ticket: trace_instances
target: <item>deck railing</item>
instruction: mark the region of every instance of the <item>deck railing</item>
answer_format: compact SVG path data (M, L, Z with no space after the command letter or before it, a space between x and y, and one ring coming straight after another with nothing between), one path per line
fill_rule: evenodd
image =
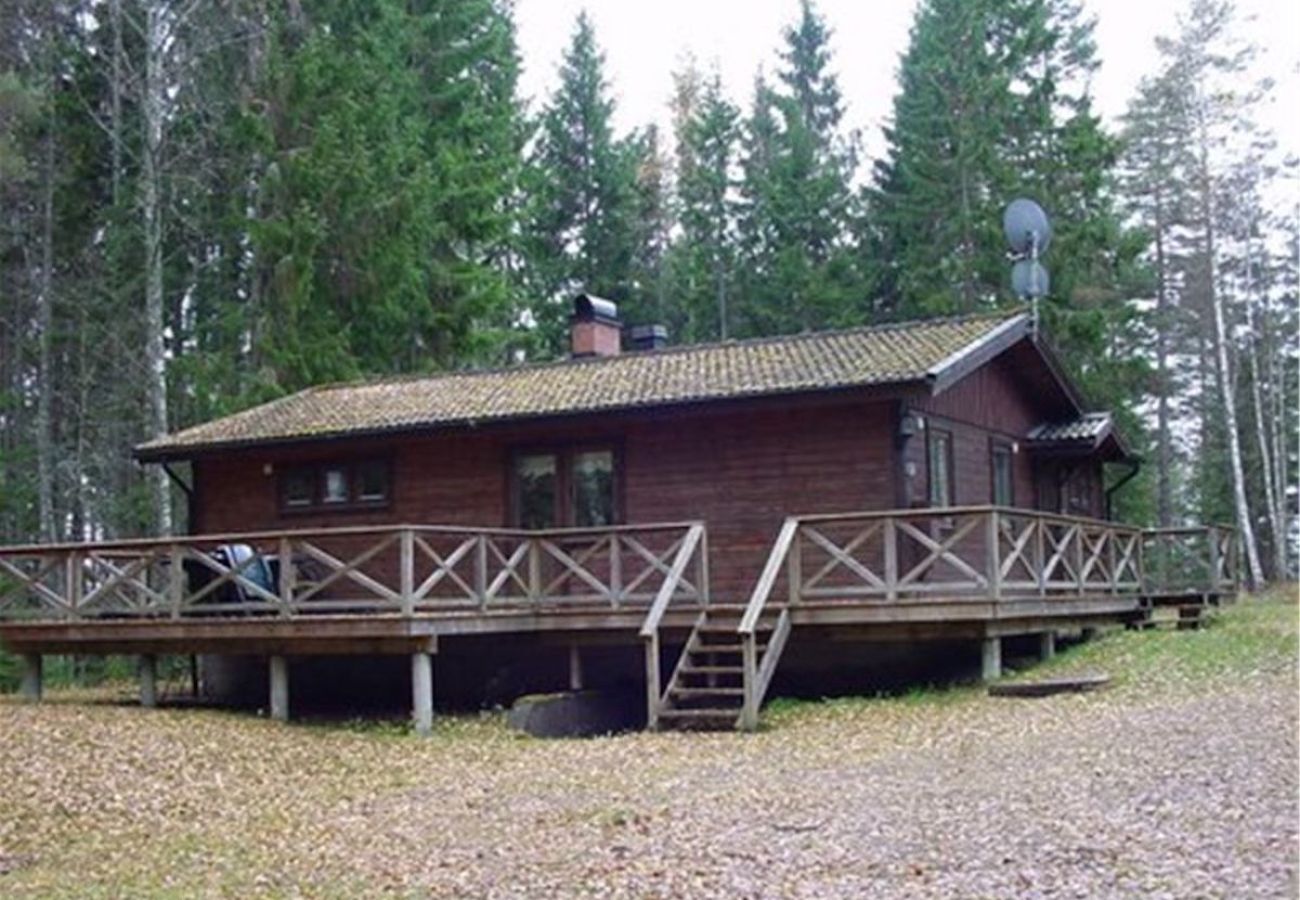
M1238 585L1236 531L1230 526L1208 525L1187 527L1148 529L1143 532L1143 594L1150 597L1211 594L1219 595L1235 593Z
M702 606L707 595L707 562L696 551L703 525L688 522L541 531L400 525L210 535L81 544L0 547L0 617L10 619L195 618L250 615L294 616L349 613L410 615L434 611L585 607L667 607L675 602Z

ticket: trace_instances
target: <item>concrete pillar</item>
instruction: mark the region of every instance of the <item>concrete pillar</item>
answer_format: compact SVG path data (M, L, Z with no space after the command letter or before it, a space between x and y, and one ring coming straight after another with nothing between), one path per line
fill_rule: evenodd
M582 663L579 645L575 642L569 645L569 688L573 691L581 691L584 686Z
M990 636L985 638L982 643L982 678L987 682L998 678L1002 675L1001 642L999 637Z
M43 688L43 657L39 654L23 654L22 659L21 684L21 696L26 701L35 703L41 701Z
M155 708L158 702L157 683L157 657L152 654L144 654L139 657L138 666L141 705L146 708Z
M287 721L289 717L289 683L287 658L281 655L273 655L269 659L270 705L270 714L272 719L279 721Z
M431 734L433 722L433 688L432 655L425 652L415 652L411 657L412 669L413 719L415 731L419 736Z
M1046 661L1051 659L1055 656L1056 650L1056 636L1054 631L1048 631L1039 634L1039 655L1041 660Z

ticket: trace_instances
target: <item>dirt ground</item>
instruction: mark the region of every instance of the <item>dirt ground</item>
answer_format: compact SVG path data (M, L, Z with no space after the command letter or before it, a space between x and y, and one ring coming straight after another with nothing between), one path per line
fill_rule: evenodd
M1295 897L1297 893L1297 616L1293 590L1268 603L1244 602L1202 633L1116 633L1059 657L1048 671L1107 671L1115 681L1105 692L1037 700L993 699L976 687L914 692L903 697L773 705L760 734L633 734L588 740L542 741L512 735L497 716L441 719L434 737L421 740L395 724L278 725L243 714L183 709L143 710L115 700L126 692L59 692L39 707L0 698L0 897L372 896L451 897Z

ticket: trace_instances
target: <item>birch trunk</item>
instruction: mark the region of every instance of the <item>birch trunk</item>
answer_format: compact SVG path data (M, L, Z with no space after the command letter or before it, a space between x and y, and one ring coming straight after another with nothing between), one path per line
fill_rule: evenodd
M143 142L141 157L141 203L144 226L145 276L145 328L147 434L150 439L166 435L168 427L166 353L164 337L161 160L164 123L166 86L163 71L163 56L167 48L167 29L162 4L152 1L146 11L145 56L145 72L142 108ZM155 522L159 534L166 535L172 532L170 493L167 475L160 465L150 470Z
M42 539L48 541L57 540L54 506L54 449L52 405L54 386L52 352L54 266L53 239L55 164L54 140L55 118L54 79L52 73L47 82L46 102L48 110L43 146L42 196L41 203L41 259L37 297L38 365L36 436L38 491L38 522Z
M1261 383L1260 347L1262 340L1259 321L1256 316L1256 299L1259 293L1256 280L1253 242L1247 236L1246 249L1246 301L1248 328L1250 332L1247 356L1250 371L1252 404L1255 421L1255 436L1259 457L1272 550L1271 573L1275 580L1283 579L1285 570L1284 551L1285 539L1276 501L1272 454L1264 420L1263 390Z
M1228 341L1223 299L1218 283L1218 276L1215 216L1216 212L1208 155L1209 141L1202 99L1198 97L1199 154L1201 209L1203 217L1203 239L1208 271L1207 280L1213 329L1213 347L1217 364L1217 379L1229 453L1230 471L1239 538L1243 546L1247 564L1247 583L1252 591L1259 590L1263 581L1245 484L1240 441L1229 360Z

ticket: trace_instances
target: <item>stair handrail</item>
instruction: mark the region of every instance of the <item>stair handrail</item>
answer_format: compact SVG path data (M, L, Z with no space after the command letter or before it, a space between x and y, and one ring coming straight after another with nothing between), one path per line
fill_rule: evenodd
M753 635L761 618L773 588L796 536L801 522L800 517L787 517L784 521L738 627L737 631L742 637Z
M661 622L690 561L705 538L705 525L698 522L690 526L657 594L646 615L639 633L645 645L647 717L647 727L652 730L657 727L659 714L664 702L660 686L660 668L659 664L660 646L659 631ZM697 590L701 605L708 605L708 586L702 578ZM707 542L703 551L707 558Z
M662 619L675 594L688 566L703 538L705 529L703 523L694 523L689 528L679 548L654 600L648 610L640 631L640 637L645 640L656 636ZM700 593L700 602L704 603L707 596L707 586L701 584L697 589Z

